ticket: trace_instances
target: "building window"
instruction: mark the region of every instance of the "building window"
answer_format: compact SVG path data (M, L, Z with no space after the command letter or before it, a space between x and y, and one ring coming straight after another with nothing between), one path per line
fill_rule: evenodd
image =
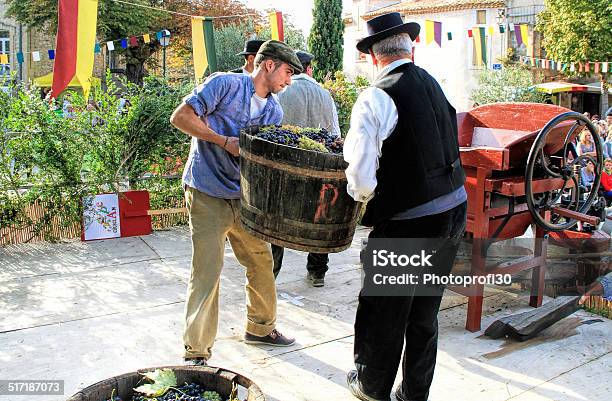
M0 30L0 54L7 54L9 58L9 64L11 60L10 49L10 40L9 31L4 31ZM0 76L9 75L10 73L10 64L8 65L0 65Z
M486 10L477 10L476 19L476 24L483 25L484 25L487 23L486 16Z

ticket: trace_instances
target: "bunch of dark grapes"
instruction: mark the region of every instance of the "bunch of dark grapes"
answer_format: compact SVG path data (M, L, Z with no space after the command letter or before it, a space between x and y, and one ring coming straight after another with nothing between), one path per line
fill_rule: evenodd
M325 146L330 153L341 154L343 149L343 143L342 139L334 136L325 129L307 128L303 128L287 125L277 125L265 127L260 129L256 136L267 141L292 147L300 147L300 137L306 137Z
M210 401L223 401L217 392L211 391L204 391L204 388L195 383L186 384L176 389L173 388L169 390L162 396L152 397L148 397L141 395L134 395L131 401Z

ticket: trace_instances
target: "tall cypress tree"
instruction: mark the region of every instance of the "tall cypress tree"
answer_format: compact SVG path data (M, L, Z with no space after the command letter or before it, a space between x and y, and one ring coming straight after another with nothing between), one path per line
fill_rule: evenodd
M314 19L313 24L308 40L309 51L314 55L313 65L314 75L315 79L322 81L328 73L333 73L342 69L343 59L343 36L344 26L342 18L342 0L315 0L313 14Z

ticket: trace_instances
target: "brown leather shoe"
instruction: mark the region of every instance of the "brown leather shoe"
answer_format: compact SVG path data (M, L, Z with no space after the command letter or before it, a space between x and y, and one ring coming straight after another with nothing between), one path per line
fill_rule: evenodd
M287 347L292 345L295 343L295 339L290 337L285 336L278 331L279 330L274 329L269 335L261 337L246 333L244 339L246 344L253 344L266 345L280 347Z

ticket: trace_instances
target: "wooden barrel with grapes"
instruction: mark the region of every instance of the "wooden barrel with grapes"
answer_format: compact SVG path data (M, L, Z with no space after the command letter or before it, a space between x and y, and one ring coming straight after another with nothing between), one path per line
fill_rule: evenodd
M106 401L112 398L123 401L131 401L136 394L134 389L143 384L143 373L152 372L158 369L169 369L174 372L178 386L189 384L197 384L207 391L216 391L223 401L227 401L230 397L234 388L238 391L235 399L242 401L265 401L266 397L258 386L249 379L234 372L220 368L212 367L186 366L168 366L157 368L145 369L113 377L99 382L83 389L70 397L67 401ZM168 394L173 400L177 398L172 394ZM201 400L207 399L200 396Z
M341 154L326 153L287 146L284 139L276 143L261 136L260 127L251 127L241 132L240 141L241 201L241 220L245 229L255 236L273 244L297 250L318 253L330 253L342 251L350 247L359 215L360 203L355 202L346 192L347 183L345 172L347 165Z

